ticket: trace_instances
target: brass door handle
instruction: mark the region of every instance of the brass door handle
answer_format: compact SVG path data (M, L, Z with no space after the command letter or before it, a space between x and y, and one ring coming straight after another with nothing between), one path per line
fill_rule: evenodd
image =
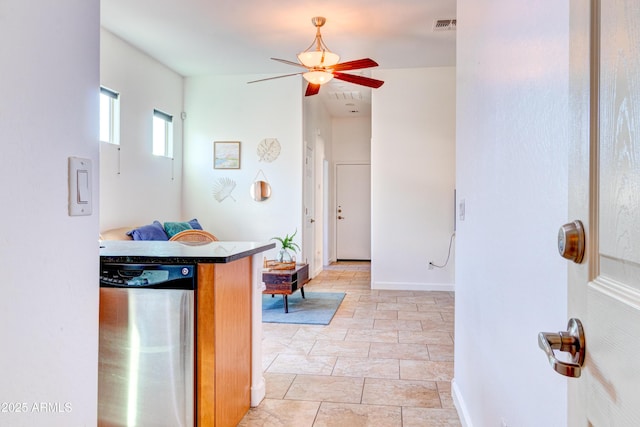
M580 320L573 318L569 320L567 331L561 331L557 333L540 332L538 335L538 343L540 348L545 352L552 367L555 371L564 376L578 378L581 374L581 368L584 362L586 347L584 332ZM557 359L553 350L570 353L572 362L564 362Z
M345 217L341 216L336 217L340 220L343 219L345 219Z

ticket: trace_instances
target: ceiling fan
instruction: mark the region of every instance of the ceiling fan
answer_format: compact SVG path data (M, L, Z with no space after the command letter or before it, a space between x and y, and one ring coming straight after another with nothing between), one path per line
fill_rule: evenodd
M308 82L305 96L315 95L319 93L320 86L334 78L356 84L374 88L378 88L383 85L384 81L358 75L343 73L343 71L356 70L379 66L376 62L368 58L339 63L339 56L329 50L322 40L320 29L326 22L325 17L313 17L311 21L316 28L316 36L311 45L304 51L297 55L299 63L277 58L270 58L273 60L305 69L305 71L247 82L252 83L292 76L301 74Z

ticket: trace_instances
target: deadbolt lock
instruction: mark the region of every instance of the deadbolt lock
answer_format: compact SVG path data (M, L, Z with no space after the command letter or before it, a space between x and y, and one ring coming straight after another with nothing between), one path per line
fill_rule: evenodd
M585 233L583 225L581 221L577 220L560 227L558 234L558 250L561 256L576 263L581 263L584 257L585 247Z

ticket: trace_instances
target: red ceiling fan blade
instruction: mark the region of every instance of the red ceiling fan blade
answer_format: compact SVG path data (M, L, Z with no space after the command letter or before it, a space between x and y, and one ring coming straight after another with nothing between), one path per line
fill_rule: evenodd
M306 91L305 96L310 96L318 94L320 89L320 85L316 84L308 83Z
M283 59L275 58L270 58L273 60L289 65L300 67L307 69L307 67L299 63Z
M334 72L333 74L335 78L352 83L374 88L378 88L384 84L384 81L362 76L349 74L345 73Z
M336 71L341 71L361 69L375 67L379 65L373 60L369 58L362 58L364 59L355 60L336 64L326 68Z
M257 80L246 82L249 83L253 83L271 80L287 77L292 76L303 74L305 72L298 72L300 73L295 73L283 75L272 77Z

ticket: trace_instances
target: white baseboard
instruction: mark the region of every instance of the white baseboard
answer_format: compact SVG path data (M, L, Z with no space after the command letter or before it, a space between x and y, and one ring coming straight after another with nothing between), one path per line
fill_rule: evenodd
M453 402L456 409L462 426L465 427L473 427L471 422L470 417L460 391L454 378L451 382L451 390Z
M258 381L254 381L251 387L250 402L250 407L257 407L262 401L266 395L266 383L263 376Z
M414 283L392 282L372 282L371 287L372 289L381 290L399 290L432 291L438 291L455 292L455 284L447 283Z

